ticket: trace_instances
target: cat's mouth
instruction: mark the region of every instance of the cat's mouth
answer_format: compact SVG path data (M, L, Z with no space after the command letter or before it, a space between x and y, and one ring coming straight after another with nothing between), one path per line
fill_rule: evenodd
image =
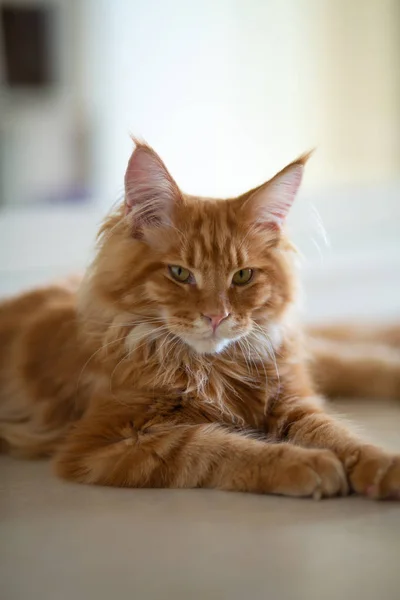
M229 339L219 338L212 336L211 337L194 339L188 339L184 341L199 354L216 354L221 352L233 341Z
M214 331L209 329L205 331L204 328L193 328L193 325L182 331L182 325L175 329L174 324L169 324L169 328L174 335L178 337L188 346L198 354L217 354L221 352L231 344L240 338L246 333L243 329L236 326L236 330L232 330L232 327L219 327Z
M241 336L237 336L230 338L222 337L213 332L212 334L201 336L182 336L183 341L199 354L217 354L221 352L229 345Z

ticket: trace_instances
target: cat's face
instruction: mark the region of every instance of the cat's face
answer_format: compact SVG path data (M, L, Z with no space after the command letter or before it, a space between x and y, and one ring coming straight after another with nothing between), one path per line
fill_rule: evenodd
M146 295L158 309L170 332L177 336L199 353L219 353L233 341L245 336L261 322L265 325L291 298L291 276L278 245L276 230L252 231L245 219L241 220L237 201L216 201L184 197L182 204L174 213L174 224L180 233L173 231L169 233L169 240L159 256L159 267L144 274Z
M102 249L102 258L98 265L107 276L108 293L124 313L139 315L142 326L139 332L173 337L182 341L200 354L219 353L236 340L247 338L261 329L265 332L293 299L293 278L291 270L290 247L281 232L281 226L299 185L305 157L290 165L268 183L236 199L226 200L203 199L186 195L180 191L157 155L148 146L138 145L130 160L126 176L126 202L124 210L110 225L112 232Z

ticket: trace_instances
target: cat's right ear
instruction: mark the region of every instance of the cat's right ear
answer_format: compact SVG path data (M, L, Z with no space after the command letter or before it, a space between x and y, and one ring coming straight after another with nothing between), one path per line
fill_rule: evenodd
M132 218L133 233L134 237L141 237L144 229L169 226L171 222L174 204L181 198L179 188L169 173L163 162L156 152L147 144L134 140L136 146L129 160L125 176L125 214L131 214Z

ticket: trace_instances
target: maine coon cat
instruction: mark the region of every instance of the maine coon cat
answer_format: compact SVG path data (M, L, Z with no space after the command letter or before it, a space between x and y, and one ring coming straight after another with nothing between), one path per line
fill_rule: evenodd
M22 456L52 455L57 473L63 478L84 483L137 487L209 488L300 496L329 497L354 492L376 498L400 498L400 458L363 441L326 410L314 384L318 379L328 392L371 392L363 382L375 378L387 395L399 396L399 360L386 365L375 356L365 369L363 356L341 357L339 344L346 344L346 332L320 331L310 346L294 316L297 283L293 268L294 250L284 231L285 220L300 185L307 154L290 164L268 182L236 198L225 200L194 197L182 192L155 151L143 143L137 143L125 174L125 201L101 226L97 254L78 290L59 285L32 291L0 304L0 436L4 450ZM322 334L335 346L335 354L320 343Z

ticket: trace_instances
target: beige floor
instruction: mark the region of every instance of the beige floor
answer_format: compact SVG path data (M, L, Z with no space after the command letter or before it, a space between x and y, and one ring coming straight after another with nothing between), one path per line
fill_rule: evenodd
M4 600L103 600L129 598L137 600L160 599L204 600L213 599L329 600L333 599L396 600L400 599L400 503L379 503L357 498L330 500L320 502L199 490L181 491L119 490L72 485L55 479L47 463L21 462L2 457L0 461L1 494L0 561L0 597ZM339 409L361 423L366 434L387 447L400 450L400 404L369 403L342 404Z

